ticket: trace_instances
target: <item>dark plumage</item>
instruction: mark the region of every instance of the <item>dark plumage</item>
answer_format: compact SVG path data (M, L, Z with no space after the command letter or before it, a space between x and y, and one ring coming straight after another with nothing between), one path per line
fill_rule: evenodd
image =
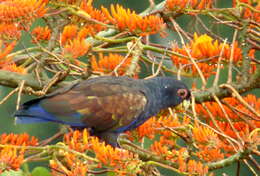
M78 128L90 128L92 135L98 136L110 144L116 146L117 144L117 138L119 134L125 131L133 129L144 123L148 118L156 114L162 109L175 106L190 98L190 92L184 83L169 77L158 77L146 80L137 80L126 77L113 77L107 76L94 78L60 89L50 94L40 98L32 100L23 104L19 110L15 114L17 123L22 123L45 122L50 121L69 125Z

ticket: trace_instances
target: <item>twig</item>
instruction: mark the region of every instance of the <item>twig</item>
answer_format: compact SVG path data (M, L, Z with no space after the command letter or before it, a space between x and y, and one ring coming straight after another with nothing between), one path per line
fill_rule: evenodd
M186 53L187 53L189 58L195 67L199 74L201 78L203 84L202 89L205 89L207 82L206 84L206 80L201 70L198 65L195 61L193 57L191 56L190 52L186 46L183 38L178 28L176 26L175 28L181 40L181 42L183 46L185 49ZM175 24L177 25L175 21L172 21L175 26Z
M217 129L219 132L218 131L219 135L220 135L227 139L227 140L229 143L234 149L236 151L238 150L232 142L233 142L239 146L240 145L239 142L236 141L236 140L229 136L225 134L223 130L220 128L215 119L215 118L205 104L206 103L202 103L203 108L205 108L208 114L214 125Z
M242 104L254 114L258 117L260 117L260 114L251 106L246 102L236 90L236 89L229 84L222 84L220 87L224 88L222 87L228 88L232 91L232 95L236 97Z
M244 142L243 140L236 129L235 128L227 113L218 97L215 95L213 95L214 98L217 103L221 109L224 115L224 116L228 122L234 132L239 140L240 140L241 144L243 144ZM241 147L243 146L239 145L240 149L243 148Z
M227 97L231 95L231 93L228 89L219 87L220 86L212 86L212 87L206 90L198 90L193 92L194 95L196 99L196 102L199 103L207 101L211 101L214 100L213 96L211 95L215 94L218 98L223 99L221 98ZM257 67L256 71L250 78L247 82L236 83L232 83L231 86L235 88L233 89L236 89L238 93L242 93L246 92L255 88L260 88L260 65L257 65Z
M251 120L253 120L260 121L260 119L256 119L246 113L241 111L237 108L232 106L228 103L222 100L221 101L222 103L234 112L237 116L243 120L252 127L255 128L257 128L255 124L254 124L250 121L243 116L245 116Z
M223 39L217 35L213 33L213 32L209 30L207 26L206 26L198 15L195 16L200 25L205 29L208 34L217 39L223 42L225 40Z
M42 146L44 146L49 143L55 139L59 138L60 137L64 134L65 134L64 130L59 130L61 131L57 131L59 132L50 137L42 141L41 141L39 145Z
M163 64L164 57L163 57L160 62L156 71L156 72L149 76L144 79L149 79L155 77L159 74ZM153 65L155 65L154 63Z
M20 105L21 95L24 87L25 81L24 79L20 84L18 93L16 106L16 110L18 110Z
M192 40L186 33L175 21L171 16L170 18L169 18L174 27L176 31L178 31L184 35L188 40Z
M226 42L227 41L225 38L223 45L221 49L220 54L218 58L217 66L217 70L213 84L213 86L217 86L219 81L220 74L221 64L222 56L225 48Z
M8 96L7 94L0 102L0 105L4 103L14 94L18 91L19 91L19 87L17 87L17 88L13 90L9 93L8 92Z
M230 144L233 146L234 149L237 151L236 147L234 146L234 144L231 143L230 141L231 141L237 144L238 146L240 145L237 141L224 133L224 132L222 132L222 130L219 131L209 125L200 121L198 118L197 122L199 122L201 125L205 126L221 136L225 137L226 138L230 140L229 142L230 142ZM191 119L195 121L195 119L191 116L190 115L186 114Z
M254 165L257 169L259 171L260 171L260 167L257 161L257 160L254 159L252 155L249 155L249 158L250 160Z
M130 55L132 52L133 57L131 61L131 63L128 68L125 74L125 75L130 76L134 75L136 68L138 64L138 62L142 53L143 47L142 49L141 38L140 36L134 45L133 43L133 46L130 46L129 53L126 55Z
M114 72L117 77L118 75L117 70L120 68L130 55L134 49L138 44L139 42L138 41L142 38L138 38L137 40L133 45L128 48L128 53L127 54L121 62L117 65L113 71Z
M246 159L243 160L243 161L248 167L255 176L258 176L257 172L256 172L252 166L250 165Z
M233 38L232 44L231 53L229 61L228 76L228 78L227 83L231 83L232 81L232 75L233 61L234 57L235 43L238 31L237 28L234 33Z
M192 112L195 119L195 121L196 123L198 119L195 107L195 98L193 94L191 94L192 110Z

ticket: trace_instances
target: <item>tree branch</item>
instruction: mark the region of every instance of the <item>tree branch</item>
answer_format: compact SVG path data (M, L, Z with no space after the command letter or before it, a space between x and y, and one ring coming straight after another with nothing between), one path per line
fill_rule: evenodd
M213 170L217 169L222 168L231 164L234 163L234 162L244 158L248 156L250 152L250 151L246 149L246 150L238 152L235 154L225 159L215 162L214 162L207 164L209 168L209 170Z
M41 89L45 86L44 85L48 84L48 80L46 80L42 81L43 84L41 85L37 80L33 74L20 74L13 72L2 70L0 70L0 85L5 86L12 88L16 88L22 81L25 81L25 86L27 86L32 88L35 90L43 90ZM60 87L70 84L69 82L62 82L58 84L54 87L50 88L50 91L52 91Z
M232 92L225 88L220 88L219 86L215 86L205 90L199 90L194 92L193 94L195 97L197 103L201 103L206 101L210 101L213 100L213 94L215 94L219 99L226 97L231 96ZM239 83L231 83L231 86L235 88L239 93L244 93L255 88L260 88L260 65L258 65L257 68L256 73L253 75L252 75L250 80Z

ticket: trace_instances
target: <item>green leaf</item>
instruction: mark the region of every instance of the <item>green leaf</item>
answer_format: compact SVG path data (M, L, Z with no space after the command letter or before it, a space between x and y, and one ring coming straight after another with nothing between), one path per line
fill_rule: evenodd
M48 169L44 167L38 167L34 168L32 172L32 176L51 176L51 175Z
M1 174L0 175L1 176L25 176L25 175L22 170L14 171L16 170L8 170L10 171L6 171Z

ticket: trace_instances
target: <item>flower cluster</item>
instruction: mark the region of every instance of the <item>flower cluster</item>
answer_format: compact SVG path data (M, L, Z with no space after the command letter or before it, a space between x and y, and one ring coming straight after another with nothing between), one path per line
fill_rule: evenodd
M103 54L99 54L99 59L97 60L95 56L92 56L91 63L91 67L94 73L107 74L111 74L115 75L114 70L119 75L124 75L128 68L131 63L132 57L129 57L125 58L124 56L117 54L112 54L110 53L109 55L105 56ZM136 73L138 72L138 68L140 67L137 67ZM135 77L137 76L136 74ZM116 69L118 70L115 70Z
M92 0L91 0L81 2L79 7L78 16L73 16L72 21L76 22L81 24L81 29L84 30L86 35L94 35L98 32L107 29L108 25L111 24L115 26L119 31L125 31L127 30L132 33L140 36L144 36L152 34L161 33L165 25L164 24L163 19L157 16L151 15L143 17L137 14L129 9L125 9L119 5L111 5L110 12L107 8L103 7L99 10L100 9L95 9L92 5Z
M247 19L251 19L258 23L260 22L260 16L259 12L256 12L260 10L260 3L259 1L255 1L255 2L252 0L233 0L233 6L235 7L237 4L237 2L242 3L244 3L251 7L252 8L247 7L243 8L242 14L243 18Z
M71 40L66 43L66 46L65 44L63 50L63 54L66 58L66 56L70 56L75 59L81 56L84 56L89 50L91 46L91 45L83 40L73 39L75 40Z
M1 46L0 53L0 70L7 70L12 72L16 72L24 74L26 72L24 68L16 65L12 60L12 58L6 58L7 54L11 52L16 44L16 40L20 39L22 30L28 30L33 21L37 18L43 17L47 10L45 6L46 4L46 0L3 0L5 1L0 3L0 48Z
M182 170L192 174L199 174L197 175L202 176L207 175L208 171L208 167L203 165L202 163L194 160L189 160L187 164L187 166L186 163L182 163L184 164L184 167L182 167ZM186 166L186 170L185 171L185 166Z
M153 117L140 126L135 130L131 132L131 136L141 141L144 137L146 137L153 140L151 145L150 145L149 149L158 156L163 157L165 160L177 163L181 172L189 172L187 164L190 155L186 148L182 148L178 145L178 141L180 137L186 141L190 140L189 134L191 122L189 118L185 116L183 117L174 117L170 115L166 115L168 116ZM205 166L202 167L206 169L202 171L197 170L199 174L206 172L208 171ZM159 136L159 140L155 140L158 138Z
M207 78L213 74L215 74L215 71L219 57L221 57L222 61L221 63L229 62L231 55L231 50L233 49L233 60L234 64L239 64L239 61L243 60L242 59L242 49L238 47L238 43L236 41L233 48L233 46L227 44L221 43L217 40L214 41L211 37L205 34L200 36L198 36L195 32L194 37L194 39L184 47L180 49L177 45L173 47L173 51L177 52L185 56L189 57L189 55L193 58L204 75ZM177 68L181 68L186 71L190 72L194 75L198 75L198 71L195 66L190 59L172 55L171 57L172 61L175 65ZM253 54L252 51L251 54Z
M45 6L46 5L45 0L5 0L5 2L0 4L0 22L6 24L16 24L21 29L27 29L31 23L34 19L42 17L46 12L47 10Z
M144 36L157 33L162 31L164 27L164 23L162 18L155 16L152 15L144 17L141 16L136 14L135 12L130 10L131 9L125 9L121 6L119 5L113 6L115 5L111 5L111 13L109 13L109 12L106 8L102 7L102 11L106 16L112 24L116 25L119 30L122 31L128 30L130 32L137 35Z
M21 31L19 30L18 26L12 23L0 23L0 39L8 41L9 40L16 40L20 39L21 35Z
M87 35L94 35L99 32L103 30L107 29L106 23L107 25L109 22L106 17L105 14L103 14L101 10L97 9L95 9L92 5L92 1L94 0L88 0L87 2L85 1L82 2L80 6L80 9L84 11L85 13L89 15L89 16L93 21L93 22L84 20L78 20L84 24L82 28L82 30L84 30ZM97 23L94 21L98 21L100 23Z
M98 166L101 168L106 168L118 174L119 175L123 175L127 173L136 173L140 171L139 166L141 162L138 158L138 156L126 150L115 148L102 142L96 137L90 135L86 129L81 132L76 130L76 131L69 133L64 136L64 144L73 150L82 153L92 153L95 157L88 161L94 165L96 161L102 164ZM50 165L57 169L60 171L67 173L74 172L72 173L79 172L86 173L88 169L87 163L80 165L78 161L83 156L78 156L74 153L63 152L65 156L59 160L60 164L57 165L58 161L51 161ZM63 162L68 164L70 168L65 169L65 168L61 166ZM75 168L71 166L76 165ZM76 171L76 167L78 170ZM79 169L83 169L83 171ZM55 172L55 170L52 171Z
M91 47L91 44L87 43L84 39L87 35L87 31L84 29L86 28L80 29L75 25L68 25L64 27L61 37L61 45L63 46L63 50L62 53L65 58L71 58L75 59L72 61L78 65L79 65L80 61L78 60L74 60L77 59L79 57L83 56L86 54L87 54Z
M167 0L166 3L166 7L168 10L175 11L182 11L186 8L197 9L199 10L209 8L212 6L213 1L211 0Z
M38 141L35 137L31 137L27 134L5 134L5 133L0 136L0 174L6 170L11 170L9 169L15 170L19 169L24 160L25 146L34 146L38 145ZM19 148L14 147L16 146L19 146ZM21 147L24 146L24 148Z
M25 133L21 134L12 134L14 133L8 134L5 133L0 136L0 144L5 144L21 146L34 146L38 145L38 139Z
M12 60L12 58L8 57L8 55L14 48L16 44L16 42L14 41L10 43L6 44L1 40L0 41L0 70L7 70L12 72L16 72L21 74L25 74L26 72L26 71L23 67L19 66L16 65Z
M34 34L35 39L33 39L33 42L40 41L48 41L50 39L51 35L51 31L47 26L43 27L39 27L41 26L34 28L32 32L31 32L33 36Z
M255 129L260 127L259 117L247 108L239 101L236 98L230 97L222 99L224 111L228 117L232 122L232 124L229 123L223 111L220 107L216 102L205 102L205 108L200 104L196 104L196 111L200 116L205 118L209 125L215 128L219 129L227 135L237 140L239 134L242 139L248 140L249 134ZM254 109L259 113L260 105L260 98L257 98L253 95L249 94L242 99L246 102ZM233 152L233 148L224 150ZM216 123L213 123L211 118L214 118ZM257 141L250 141L253 143L257 143ZM228 143L227 145L222 147L228 147ZM211 114L211 117L208 112L208 110Z
M199 150L196 153L197 156L205 161L209 162L212 161L216 161L224 158L224 155L221 150L223 144L216 133L214 132L209 128L197 125L193 129L193 139Z
M84 176L87 174L88 170L88 166L81 161L81 159L74 154L68 153L64 153L63 158L59 157L59 161L58 159L52 160L49 161L50 168L52 168L52 175L59 176L65 176L63 175L72 176ZM60 161L61 160L63 161Z
M189 159L190 155L186 148L174 149L173 146L170 147L161 140L162 138L161 139L160 137L160 141L156 141L152 144L151 149L151 151L155 152L158 156L164 157L166 161L171 161L178 164L178 170L181 172L187 172L190 174L202 175L206 175L208 172L208 167L203 164L199 161L191 160Z

